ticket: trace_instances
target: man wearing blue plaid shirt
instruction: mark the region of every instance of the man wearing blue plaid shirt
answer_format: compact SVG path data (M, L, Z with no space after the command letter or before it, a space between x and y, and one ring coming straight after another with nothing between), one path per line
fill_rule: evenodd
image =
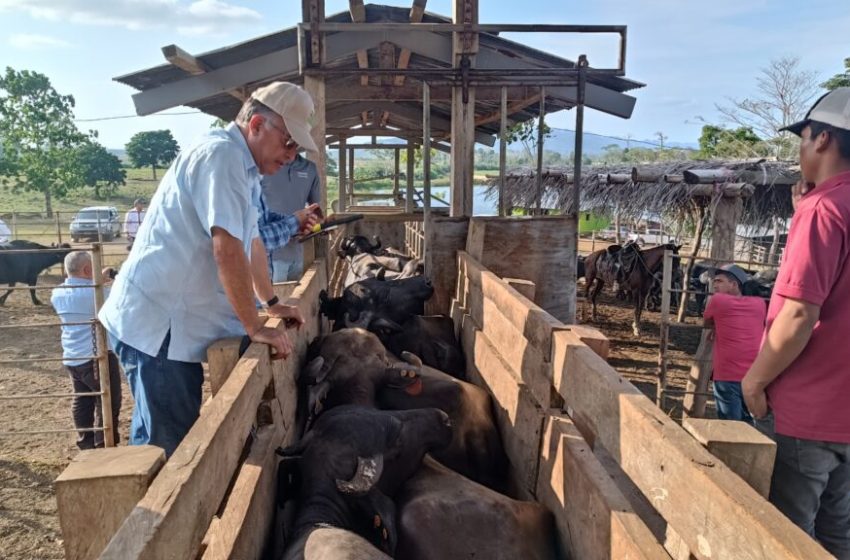
M270 274L273 274L273 255L276 250L288 244L292 237L305 227L310 227L314 224L320 222L321 211L318 204L312 204L301 210L297 211L290 215L281 214L269 209L265 196L260 195L260 210L258 223L260 236L266 249Z

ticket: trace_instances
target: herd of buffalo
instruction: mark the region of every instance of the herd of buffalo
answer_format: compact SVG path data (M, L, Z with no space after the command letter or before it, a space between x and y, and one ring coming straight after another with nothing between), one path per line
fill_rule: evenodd
M339 298L321 294L321 312L333 322L333 331L313 342L299 380L299 442L280 450L279 497L285 546L283 559L375 559L395 557L408 559L489 558L551 559L560 557L552 515L539 504L508 498L508 462L494 417L489 393L465 380L465 361L450 318L424 315L424 304L434 291L417 261L362 237L345 238L338 257L348 261L350 273Z

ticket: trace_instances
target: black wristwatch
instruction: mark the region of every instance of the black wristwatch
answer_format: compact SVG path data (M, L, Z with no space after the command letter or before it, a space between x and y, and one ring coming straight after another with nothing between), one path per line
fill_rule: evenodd
M271 307L275 305L280 301L279 297L276 295L266 302L266 306L270 308Z

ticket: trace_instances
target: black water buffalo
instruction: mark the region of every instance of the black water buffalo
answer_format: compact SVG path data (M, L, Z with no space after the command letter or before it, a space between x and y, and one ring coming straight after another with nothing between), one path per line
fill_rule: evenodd
M378 404L381 408L398 410L428 407L436 407L446 412L453 423L453 437L451 443L443 449L433 453L434 457L448 467L475 481L492 488L500 489L504 485L508 462L493 415L490 395L480 387L454 378L445 373L424 365L414 356L406 353L402 356L418 369L418 387L414 390L401 390L388 386L381 387L378 394Z
M426 458L421 468L404 486L397 499L399 534L397 557L407 560L480 559L495 560L553 560L558 557L553 516L538 503L517 501L473 482L433 461Z
M297 461L300 477L300 505L293 531L293 542L283 556L287 560L310 558L344 558L330 554L339 545L328 536L318 543L312 535L317 528L329 526L354 531L392 555L397 541L395 503L391 500L407 479L417 471L426 452L445 446L451 439L451 424L445 412L434 408L404 411L382 411L356 406L341 406L323 414L308 433L295 445L278 451L286 461Z
M429 316L416 315L402 325L389 324L386 320L385 328L377 329L377 333L381 341L388 350L399 357L403 352L409 352L421 358L423 363L460 379L465 379L465 362L463 352L454 335L454 322L449 318L441 315Z
M333 321L335 331L344 327L380 328L384 319L396 324L403 324L413 316L424 314L424 303L433 293L433 287L427 278L423 276L395 280L385 281L373 278L360 281L344 289L341 297L331 299L324 290L320 293L320 312Z
M32 287L36 285L39 274L44 270L63 261L64 257L71 251L71 245L63 244L58 247L68 251L43 253L11 253L7 251L57 248L54 246L50 247L23 240L16 240L4 245L0 245L0 284L7 284L12 288L17 283L24 283ZM34 305L42 305L41 301L36 296L36 289L30 288L31 299ZM0 306L4 305L7 298L13 290L8 290L0 298Z
M452 442L444 449L435 453L435 457L448 466L475 480L493 487L499 487L504 479L507 461L493 416L490 396L485 390L423 365L415 356L403 352L404 363L400 364L385 349L375 334L361 329L344 329L323 337L308 351L308 357L315 356L304 370L299 382L307 385L305 400L310 416L309 423L324 410L346 404L353 404L399 410L435 407L445 411L452 420L454 431Z

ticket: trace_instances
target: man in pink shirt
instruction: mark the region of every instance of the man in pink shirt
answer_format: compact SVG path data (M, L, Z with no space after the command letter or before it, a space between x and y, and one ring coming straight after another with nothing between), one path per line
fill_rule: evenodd
M769 306L766 331L761 351L741 383L745 400L758 428L775 438L777 450L769 501L837 557L850 560L850 381L850 88L838 88L819 99L804 120L787 128L801 137L800 154L802 181L794 188L795 210L782 263Z
M734 264L729 264L715 270L713 288L714 293L704 312L705 327L714 329L710 335L714 340L713 353L713 385L717 412L719 419L752 421L741 392L741 380L758 354L764 330L766 306L762 298L743 296L744 284L749 280L746 271Z

